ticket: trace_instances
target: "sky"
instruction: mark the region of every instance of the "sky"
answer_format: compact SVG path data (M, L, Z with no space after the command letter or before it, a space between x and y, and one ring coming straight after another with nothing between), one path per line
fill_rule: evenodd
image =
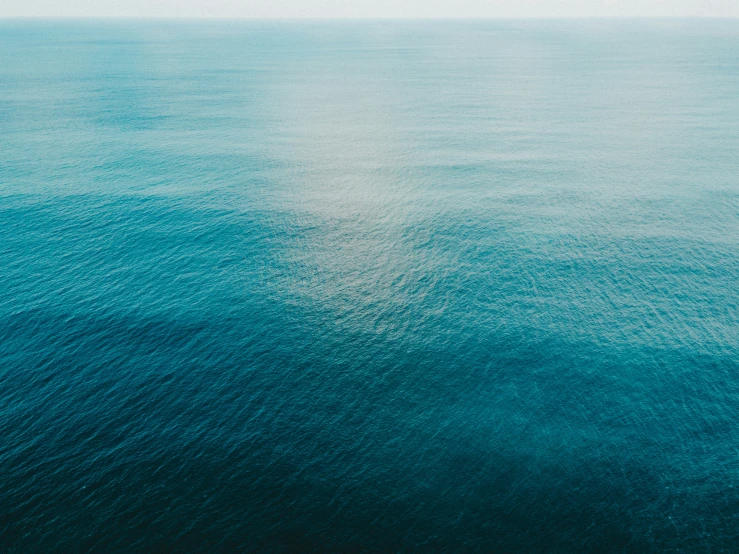
M183 17L254 18L498 18L523 17L739 17L739 0L0 0L0 17Z

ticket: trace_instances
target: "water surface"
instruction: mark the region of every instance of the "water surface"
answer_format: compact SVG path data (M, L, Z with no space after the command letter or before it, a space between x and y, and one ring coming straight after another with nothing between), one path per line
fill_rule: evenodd
M739 23L711 21L208 23L0 21L0 550L15 552L86 551L495 551L508 552L737 551L739 544Z

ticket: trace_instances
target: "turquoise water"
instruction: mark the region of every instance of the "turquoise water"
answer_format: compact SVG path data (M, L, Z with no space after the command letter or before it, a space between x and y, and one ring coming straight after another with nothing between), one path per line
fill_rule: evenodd
M0 21L0 551L276 551L722 552L739 550L739 22L697 21L228 23Z

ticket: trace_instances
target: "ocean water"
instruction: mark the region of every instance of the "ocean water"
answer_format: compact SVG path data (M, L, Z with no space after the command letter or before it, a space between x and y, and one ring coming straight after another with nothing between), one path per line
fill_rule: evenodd
M0 550L10 552L258 551L263 552L722 552L739 551L739 21L288 22L0 21Z

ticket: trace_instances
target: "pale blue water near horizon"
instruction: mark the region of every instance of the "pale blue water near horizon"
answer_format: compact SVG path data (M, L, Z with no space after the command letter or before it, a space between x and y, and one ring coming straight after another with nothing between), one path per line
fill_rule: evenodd
M0 20L0 550L12 552L266 551L732 552L739 546L739 22L710 20L441 22L311 22L24 21Z

